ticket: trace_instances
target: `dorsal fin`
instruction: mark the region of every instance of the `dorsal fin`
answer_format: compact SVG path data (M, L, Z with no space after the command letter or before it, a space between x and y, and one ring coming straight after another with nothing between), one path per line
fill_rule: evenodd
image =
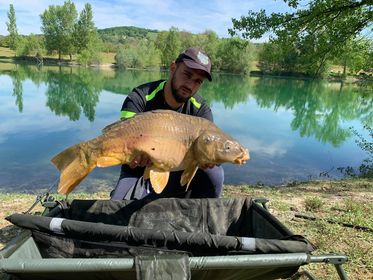
M115 126L124 121L127 121L125 120L119 120L115 122L108 125L102 129L102 133L104 134L108 131L110 130Z

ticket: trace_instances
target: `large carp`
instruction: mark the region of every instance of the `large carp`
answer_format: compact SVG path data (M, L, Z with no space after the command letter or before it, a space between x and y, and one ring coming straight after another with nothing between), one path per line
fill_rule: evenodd
M206 164L220 164L226 162L238 164L244 164L249 158L248 150L235 140L221 130L214 124L206 119L166 110L157 110L138 114L129 119L118 121L104 128L101 135L91 140L77 144L61 152L51 160L61 173L58 192L64 194L68 194L96 167L106 167L121 164L128 164L139 154L148 156L152 163L151 167L146 167L143 178L150 179L151 185L156 193L161 193L167 183L170 171L184 170L182 174L180 184L188 187L199 166Z

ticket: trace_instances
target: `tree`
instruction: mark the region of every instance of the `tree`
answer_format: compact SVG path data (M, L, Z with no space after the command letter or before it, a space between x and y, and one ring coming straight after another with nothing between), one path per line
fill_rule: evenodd
M87 49L89 44L93 41L97 40L98 36L97 30L94 24L93 19L93 14L91 5L88 3L86 3L83 10L81 11L78 22L75 24L74 37L75 45L77 49L77 51L79 54L82 50Z
M42 24L41 29L45 36L46 47L49 52L57 51L59 56L59 60L61 60L61 54L70 54L70 61L72 58L72 54L75 53L75 49L73 37L74 35L74 29L78 14L77 13L74 3L69 0L65 2L63 6L56 6L52 5L48 7L41 16Z
M358 38L356 39L347 41L339 55L336 56L336 63L343 66L343 76L345 76L348 68L351 73L356 74L361 70L366 71L371 71L373 68L373 41L365 38Z
M102 42L99 36L96 28L93 21L93 13L91 5L88 2L84 7L80 14L79 19L75 25L74 36L74 44L76 48L78 55L78 60L80 64L86 65L94 63L99 64L101 60L99 52L102 46Z
M279 74L284 72L288 75L296 72L296 66L298 62L298 56L294 46L287 44L283 44L279 41L275 40L270 40L269 42L265 43L259 53L259 62L258 66L260 70L264 73L268 73Z
M9 12L7 13L9 21L6 23L8 32L9 32L9 48L13 50L16 50L16 46L18 37L18 34L16 22L15 10L13 4L10 4L9 7Z
M253 62L253 53L252 49L251 44L238 38L231 38L227 39L223 39L220 43L217 53L217 58L218 56L221 62L221 65L219 65L220 70L233 73L239 73L243 74L248 73L250 69Z
M40 59L42 59L45 53L44 44L45 46L43 38L39 35L35 35L31 33L29 36L20 36L17 41L16 54L18 56L31 56Z
M159 50L155 46L154 42L150 41L147 39L143 39L135 45L127 45L119 49L115 57L116 63L119 68L137 68L141 69L148 68L159 68L160 64L160 57Z
M322 43L316 54L320 57L328 55L333 55L339 52L343 47L346 41L357 36L364 28L368 28L372 25L373 11L372 6L373 0L337 0L311 0L306 8L301 4L299 0L283 0L291 8L296 9L295 12L278 13L266 14L265 9L258 12L249 11L247 16L243 16L239 19L232 19L233 24L233 28L228 30L231 35L241 34L246 39L260 38L265 34L269 32L271 37L280 38L295 41L301 41L304 37L317 35L326 38Z
M171 62L177 58L178 54L182 51L181 46L181 44L180 33L177 28L173 27L172 26L168 32L162 32L158 34L156 44L161 53L161 62L164 67L168 67Z

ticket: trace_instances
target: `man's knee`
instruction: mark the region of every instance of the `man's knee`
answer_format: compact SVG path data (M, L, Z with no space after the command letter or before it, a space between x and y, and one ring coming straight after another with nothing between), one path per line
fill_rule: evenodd
M205 171L211 181L213 185L222 186L224 181L224 171L222 167L223 166L215 166L212 168L206 169Z
M224 179L224 169L220 166L215 166L215 167L203 170L199 169L192 184L192 190L191 197L198 198L216 198L220 197L223 185Z
M114 190L110 193L110 199L113 200L122 200L126 198L127 195L128 197L129 192L131 192L130 194L134 191L132 190L136 184L138 180L138 178L134 177L121 177L118 181L116 186Z

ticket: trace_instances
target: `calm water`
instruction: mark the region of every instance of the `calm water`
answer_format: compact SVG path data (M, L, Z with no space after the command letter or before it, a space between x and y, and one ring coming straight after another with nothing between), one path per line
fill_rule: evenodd
M363 135L368 135L363 128L364 123L373 125L373 94L352 86L342 86L338 83L316 82L302 80L215 75L213 83L205 83L200 93L211 105L217 125L243 143L251 152L251 159L245 166L225 165L226 184L259 183L278 185L297 180L306 180L318 178L320 173L326 172L335 179L342 175L335 169L340 167L360 165L366 154L354 143L355 137L348 127L352 127ZM98 136L102 128L118 119L120 107L127 93L134 87L142 83L166 77L166 73L138 71L129 71L121 72L49 67L38 68L29 66L16 66L12 64L0 64L0 191L17 191L34 192L49 187L58 177L58 172L49 161L53 156L70 145ZM119 167L97 169L85 179L76 191L86 191L111 190L115 185L119 172Z

